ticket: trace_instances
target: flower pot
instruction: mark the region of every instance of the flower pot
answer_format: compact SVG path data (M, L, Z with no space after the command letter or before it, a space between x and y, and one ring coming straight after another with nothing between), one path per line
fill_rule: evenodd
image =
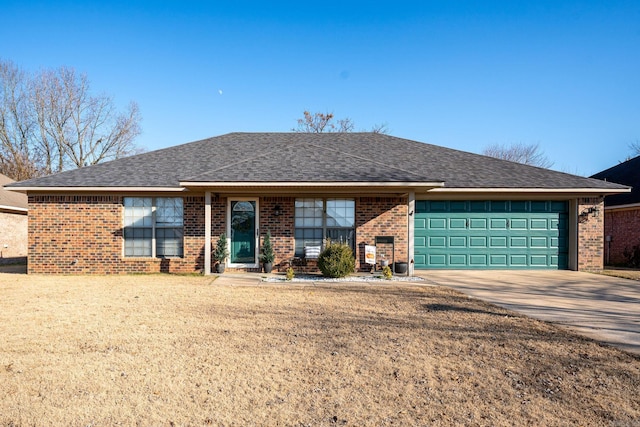
M267 262L263 263L263 268L265 273L271 273L271 272L273 268L273 263L265 263Z
M225 264L223 263L218 263L216 266L216 273L220 274L224 273L225 269Z
M408 268L408 264L405 262L396 262L395 265L395 273L398 274L407 274Z
M389 261L387 260L381 260L380 262L380 266L383 268L389 265Z

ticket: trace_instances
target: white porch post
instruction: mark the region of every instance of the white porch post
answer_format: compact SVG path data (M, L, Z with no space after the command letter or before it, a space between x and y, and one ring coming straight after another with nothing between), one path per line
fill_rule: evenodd
M414 240L415 242L414 233L415 203L415 192L411 191L413 192L409 192L408 199L408 213L407 217L408 223L408 275L413 277L414 273Z
M205 226L204 261L204 275L211 275L211 191L205 191Z

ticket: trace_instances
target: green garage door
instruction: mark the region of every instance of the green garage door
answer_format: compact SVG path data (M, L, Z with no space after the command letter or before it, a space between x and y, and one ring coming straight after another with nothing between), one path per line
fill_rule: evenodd
M414 258L415 268L422 269L436 268L447 269L482 269L533 268L566 269L568 261L568 202L548 201L416 201Z

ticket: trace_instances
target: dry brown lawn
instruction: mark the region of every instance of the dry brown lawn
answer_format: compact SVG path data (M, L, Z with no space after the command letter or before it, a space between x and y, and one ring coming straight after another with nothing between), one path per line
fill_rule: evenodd
M375 426L504 425L638 425L640 418L640 358L602 345L542 322L532 320L443 288L401 284L267 284L248 286L219 285L210 278L192 276L54 277L0 274L0 426L64 425L77 426L143 425L237 426L252 425L308 426L325 425Z
M603 269L602 274L611 276L624 278L634 280L640 280L640 270L636 269L616 268L608 268L604 270Z

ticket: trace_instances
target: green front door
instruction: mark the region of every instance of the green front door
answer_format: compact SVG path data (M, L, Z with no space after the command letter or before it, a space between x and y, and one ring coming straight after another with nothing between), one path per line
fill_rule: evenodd
M568 264L568 203L563 201L417 201L414 227L415 233L414 259L416 268L480 269L485 268L531 268L566 269Z
M256 237L256 216L257 200L230 200L230 264L251 265L257 264Z

